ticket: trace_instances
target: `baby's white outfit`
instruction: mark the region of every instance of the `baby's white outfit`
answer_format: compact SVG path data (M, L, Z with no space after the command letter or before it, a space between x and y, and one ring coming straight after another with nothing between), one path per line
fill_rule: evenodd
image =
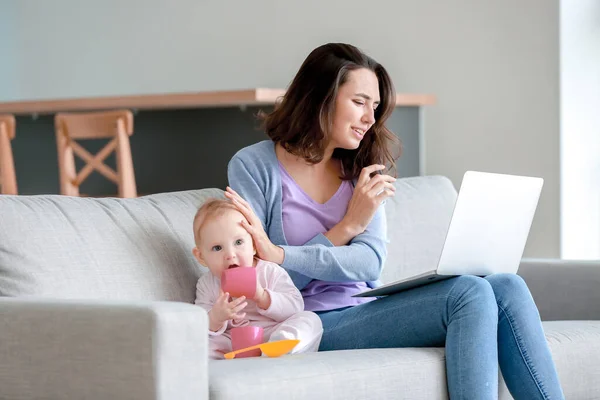
M304 303L300 292L293 283L287 272L277 264L258 259L256 267L257 280L266 291L270 294L271 304L267 310L260 309L252 299L247 299L247 306L242 312L247 313L243 319L226 321L216 333L209 330L210 359L224 359L224 354L232 350L230 332L231 328L249 325L262 327L264 331L264 342L288 339L299 339L300 341L291 353L312 352L318 350L323 331L321 320L314 312L304 311ZM195 304L202 306L207 312L211 310L220 293L220 280L209 272L204 274L197 280Z

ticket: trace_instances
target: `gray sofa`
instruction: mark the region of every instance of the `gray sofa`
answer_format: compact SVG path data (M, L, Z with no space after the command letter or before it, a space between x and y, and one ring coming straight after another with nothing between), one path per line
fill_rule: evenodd
M285 356L277 359L260 358L216 361L207 361L207 314L193 303L195 282L200 274L207 272L193 260L191 222L196 208L208 197L222 195L216 188L193 191L158 194L136 199L99 199L52 196L0 196L0 390L0 399L247 399L447 399L443 348L418 348L355 350ZM519 272L528 284L539 307L545 330L567 399L600 399L600 262L570 262L554 260L523 260ZM440 176L399 179L396 197L386 203L390 244L383 280L387 281L431 268L436 263L457 193L449 180ZM500 399L511 398L501 381Z

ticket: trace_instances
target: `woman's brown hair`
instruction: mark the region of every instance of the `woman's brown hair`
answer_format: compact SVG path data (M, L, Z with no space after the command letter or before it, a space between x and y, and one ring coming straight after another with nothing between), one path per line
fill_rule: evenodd
M270 138L275 142L280 144L289 152L304 159L308 162L315 163L322 161L327 143L337 96L339 88L346 82L350 71L365 68L376 74L379 83L380 103L375 112L375 123L364 136L359 147L353 150L339 149L334 150L333 158L341 159L344 171L343 179L354 179L358 177L363 167L373 164L384 164L395 171L395 160L399 157L401 150L400 142L396 135L385 127L385 123L395 108L395 90L392 82L384 67L352 45L340 43L329 43L314 49L304 61L282 100L270 114L258 114L263 121L263 127Z

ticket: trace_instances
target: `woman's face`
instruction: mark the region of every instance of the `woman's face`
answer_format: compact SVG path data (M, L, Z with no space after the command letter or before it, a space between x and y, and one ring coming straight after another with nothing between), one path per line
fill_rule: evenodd
M380 102L379 86L377 77L373 71L364 68L355 70L349 72L347 81L339 88L335 104L332 128L328 145L329 149L341 148L349 150L358 148L363 137L369 130L375 121L374 114L376 109Z

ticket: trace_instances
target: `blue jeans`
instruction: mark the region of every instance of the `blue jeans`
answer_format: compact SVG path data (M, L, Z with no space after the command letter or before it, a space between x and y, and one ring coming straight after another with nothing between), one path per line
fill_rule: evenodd
M496 399L498 395L498 364L508 388L515 399L564 399L554 364L544 334L537 308L525 283L519 276L512 274L495 274L484 278L472 276L461 276L406 291L357 306L318 313L323 323L324 331L319 351L364 348L424 347L445 347L448 388L451 399Z

